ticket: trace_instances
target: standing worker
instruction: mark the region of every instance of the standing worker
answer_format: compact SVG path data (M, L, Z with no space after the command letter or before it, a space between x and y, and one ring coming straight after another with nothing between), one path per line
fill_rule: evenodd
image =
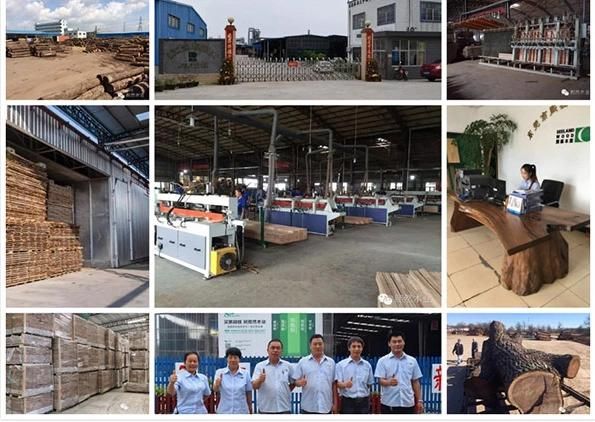
M208 414L207 410L204 404L204 400L212 394L209 385L207 377L203 374L198 373L200 358L198 352L187 352L184 357L184 362L185 370L181 371L180 376L177 375L175 369L171 374L167 388L167 393L171 396L176 396L177 404L174 414Z
M248 202L247 196L242 191L239 187L235 189L235 195L238 201L237 209L238 213L238 219L244 219L246 215L247 210Z
M336 413L337 408L336 397L334 393L335 379L335 362L329 357L324 354L324 337L318 333L311 336L309 343L311 354L301 359L295 368L294 374L295 386L302 387L301 410L301 414L325 414Z
M355 336L348 339L348 349L350 353L349 357L339 362L336 366L336 373L335 377L341 399L340 414L366 414L370 413L370 388L374 381L374 376L371 364L361 357L364 347L364 342L362 338Z
M291 392L295 386L292 379L292 368L290 363L280 358L284 347L280 339L272 339L267 346L268 359L258 363L255 366L252 378L252 386L254 390L258 390L258 414L287 414L291 413Z
M471 348L472 348L471 352L471 356L474 360L478 351L478 344L476 340L474 339L473 338Z
M252 386L249 373L239 366L242 355L240 349L232 347L226 350L227 367L216 371L213 386L213 391L221 396L218 401L217 414L252 414Z
M399 332L391 332L388 337L388 345L391 351L390 353L380 358L376 366L375 377L379 378L379 383L381 387L381 414L404 414L423 413L423 402L421 392L421 382L422 374L416 359L408 355L404 352L405 342L403 334Z
M464 352L464 347L460 339L458 339L453 348L452 353L456 355L457 357L456 366L460 365L462 362L462 356Z

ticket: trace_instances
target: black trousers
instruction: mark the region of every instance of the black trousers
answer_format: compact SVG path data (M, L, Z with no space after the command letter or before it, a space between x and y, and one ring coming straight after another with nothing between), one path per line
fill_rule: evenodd
M351 398L345 397L341 397L341 407L340 414L370 414L370 404L369 397Z
M381 413L384 414L414 414L415 412L415 406L409 407L395 407L387 406L383 404L381 404Z

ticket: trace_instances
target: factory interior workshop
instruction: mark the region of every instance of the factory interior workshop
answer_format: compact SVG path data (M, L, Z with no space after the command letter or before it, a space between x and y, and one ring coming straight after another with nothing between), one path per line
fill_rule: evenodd
M6 136L6 253L7 306L14 307L98 307L149 306L149 165L149 106L12 106L7 109Z
M590 4L589 0L447 0L448 18L447 59L448 99L589 99L590 75Z
M154 255L155 259L156 307L270 306L273 300L279 306L309 306L352 307L356 306L429 307L440 306L440 237L441 111L439 107L421 106L394 107L390 106L334 107L317 106L255 107L162 106L155 109Z

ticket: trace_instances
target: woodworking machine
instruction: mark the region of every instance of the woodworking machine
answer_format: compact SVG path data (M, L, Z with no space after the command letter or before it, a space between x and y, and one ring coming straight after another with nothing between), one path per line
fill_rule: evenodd
M243 233L244 222L238 219L237 212L237 199L233 197L213 195L198 195L167 193L158 193L156 197L155 226L155 254L161 257L196 271L203 275L206 279L235 270L241 261L242 256L243 242L238 237L238 232Z
M340 195L335 197L335 202L345 209L346 215L352 216L372 218L374 223L381 224L387 226L391 225L391 215L400 211L400 205L390 197L384 195L362 196L350 196Z
M296 227L306 228L309 233L328 236L334 232L334 224L336 219L345 215L345 213L336 211L336 206L332 199L313 198L275 198L272 202L272 207L270 213L270 223Z

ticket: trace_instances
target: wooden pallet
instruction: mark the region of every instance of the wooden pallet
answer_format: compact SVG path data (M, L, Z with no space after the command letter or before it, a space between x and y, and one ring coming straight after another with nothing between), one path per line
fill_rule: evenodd
M344 219L345 224L357 225L361 225L372 224L374 219L366 217L349 216L345 216Z
M274 224L265 223L264 233L265 241L270 243L283 245L305 240L307 239L307 229ZM244 228L245 237L257 240L260 240L260 223L253 221L247 221L245 229Z
M441 307L441 283L440 273L436 272L429 272L424 269L410 271L408 274L390 273L386 273L380 272L376 273L376 282L379 292L378 307L403 308L434 307Z

